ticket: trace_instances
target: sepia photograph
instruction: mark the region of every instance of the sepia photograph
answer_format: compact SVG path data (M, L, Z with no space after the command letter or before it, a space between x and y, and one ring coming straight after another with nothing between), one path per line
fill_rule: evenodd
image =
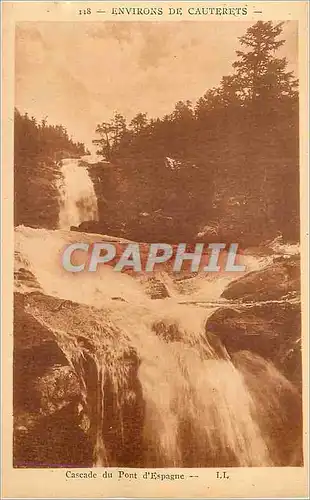
M19 21L15 27L14 152L14 237L13 468L30 469L64 468L68 478L99 467L147 468L151 471L170 467L167 480L179 479L175 468L212 468L303 467L302 354L301 317L298 20L248 20L241 10L238 19L224 22L210 21L146 22L142 16L126 21Z

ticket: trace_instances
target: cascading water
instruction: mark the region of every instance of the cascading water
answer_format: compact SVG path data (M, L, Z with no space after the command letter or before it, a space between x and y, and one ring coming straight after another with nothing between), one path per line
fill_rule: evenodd
M87 169L79 164L80 159L63 159L61 162L61 178L58 186L60 197L59 229L70 229L71 226L79 226L83 221L98 220L98 215L97 200L92 182Z
M50 231L18 227L16 231L16 248L22 266L34 274L44 294L29 294L26 299L27 309L35 319L52 331L58 344L78 376L83 396L83 407L89 423L88 430L93 446L93 465L161 467L176 466L195 467L295 465L293 455L298 444L281 455L286 429L294 425L294 412L300 403L299 395L293 385L281 375L271 363L251 353L238 353L232 359L220 343L208 338L205 329L206 318L214 310L179 303L185 296L153 301L147 296L142 282L103 265L97 273L67 273L60 267L60 252L73 238L74 234L66 231ZM208 287L216 290L214 300L218 301L223 286L217 287L214 280L203 283L202 291ZM80 241L89 241L96 236L80 233Z

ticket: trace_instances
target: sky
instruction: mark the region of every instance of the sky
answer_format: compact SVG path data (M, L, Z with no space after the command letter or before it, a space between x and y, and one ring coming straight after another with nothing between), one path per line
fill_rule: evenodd
M83 142L92 149L92 139L96 138L95 129L97 124L111 119L115 111L122 113L129 121L139 112L146 112L149 118L160 117L173 111L175 103L179 100L190 100L194 102L210 88L218 85L222 77L232 72L231 63L236 59L235 50L240 48L238 39L253 22L121 22L81 23L59 22L28 22L18 24L16 31L15 105L22 112L26 112L40 120L45 117L50 124L63 124L73 138ZM282 38L286 40L278 55L287 57L289 68L297 74L297 22L285 22Z

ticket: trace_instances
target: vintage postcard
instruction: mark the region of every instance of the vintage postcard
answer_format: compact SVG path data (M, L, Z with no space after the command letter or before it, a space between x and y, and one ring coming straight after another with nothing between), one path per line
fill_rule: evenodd
M69 2L24 2L3 2L2 189L2 347L2 458L3 498L306 498L308 494L308 215L308 2Z

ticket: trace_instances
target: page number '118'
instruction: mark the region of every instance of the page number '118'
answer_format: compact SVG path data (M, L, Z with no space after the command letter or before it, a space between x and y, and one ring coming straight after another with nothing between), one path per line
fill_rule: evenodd
M79 15L87 15L91 14L91 8L86 8L88 9L79 10Z

